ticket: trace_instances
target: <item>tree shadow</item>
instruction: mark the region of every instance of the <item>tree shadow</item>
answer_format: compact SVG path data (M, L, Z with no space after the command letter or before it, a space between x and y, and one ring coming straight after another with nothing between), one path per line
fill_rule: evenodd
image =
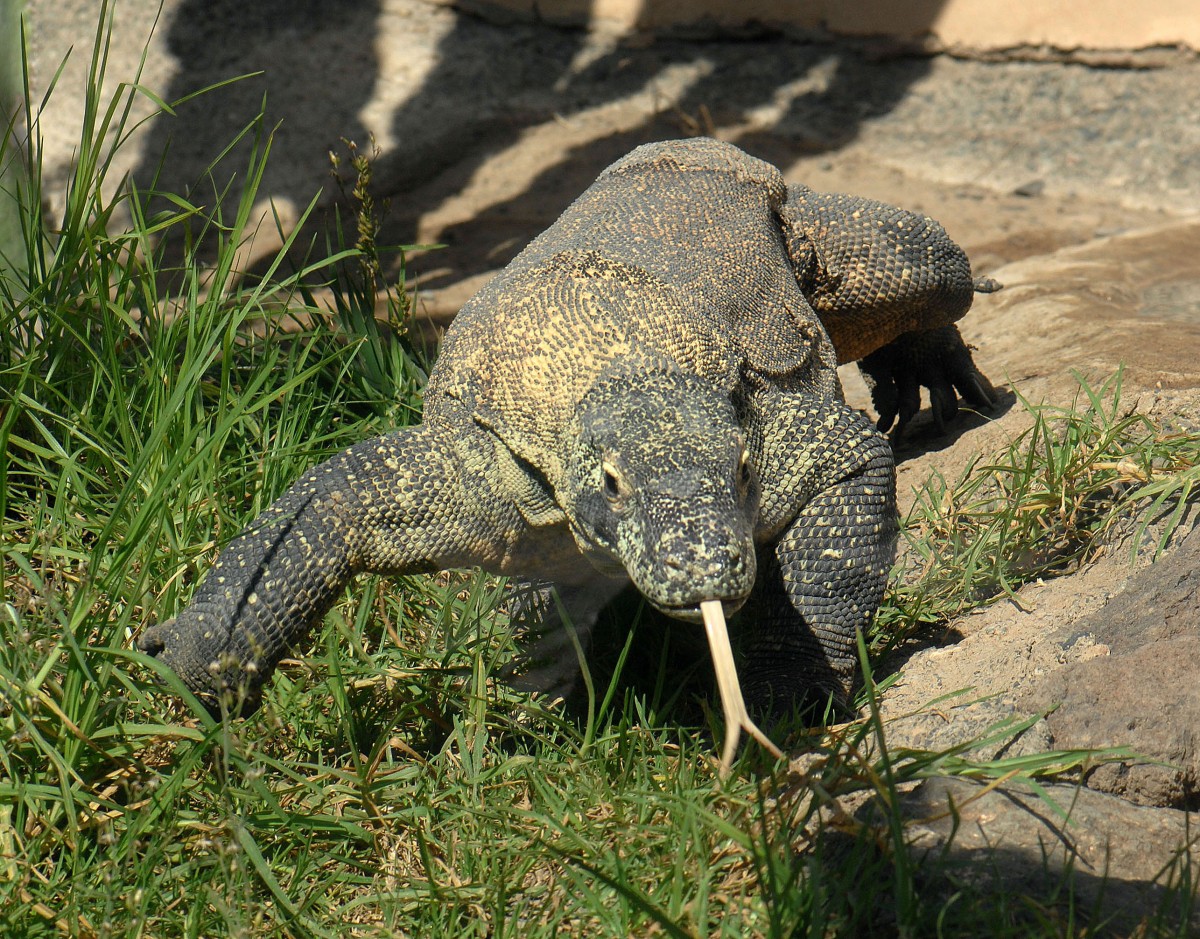
M269 198L277 205L285 226L328 181L329 153L341 150L341 138L366 141L369 133L358 115L374 92L379 64L370 38L380 11L380 0L182 0L171 13L165 43L180 67L163 96L168 103L183 102L153 122L142 145L143 158L132 177L142 191L180 195L230 222L233 217L256 134L244 132L263 114L263 129L274 134L259 193L260 198ZM151 199L152 208L169 207L169 202Z
M800 156L836 151L853 141L864 123L891 110L929 69L928 58L875 59L853 44L805 44L776 37L706 43L663 38L646 47L618 43L598 55L584 33L557 33L550 53L493 82L491 57L468 56L483 26L467 17L443 42L441 63L395 116L393 136L399 141L414 127L429 127L439 102L478 98L480 88L501 88L508 105L496 112L486 109L471 122L441 131L441 142L427 140L414 151L402 146L382 159L379 178L385 180L397 211L385 227L384 237L396 243L411 241L422 217L458 194L490 159L514 146L531 125L549 120L585 122L594 111L643 92L672 75L688 75L681 94L664 91L661 107L629 125L570 146L515 194L498 200L469 219L443 227L438 236L445 249L416 263L422 290L436 290L505 265L611 163L640 143L713 132L784 168ZM435 313L445 318L454 311L440 307ZM550 97L538 90L553 87Z
M599 109L660 87L662 101L615 131L602 131L568 147L509 196L439 233L447 248L415 263L423 289L437 289L504 265L612 161L640 143L715 130L766 160L786 165L798 155L835 151L854 139L865 122L890 111L929 68L927 58L872 58L860 44L802 42L764 33L752 39L695 41L677 39L602 41L580 29L558 29L531 22L499 26L459 12L436 44L435 63L390 117L390 139L375 165L375 198L391 200L392 213L379 240L395 244L413 244L423 216L462 190L488 160L507 151L534 127L551 120L587 122ZM267 0L252 4L221 0L181 0L171 16L166 42L180 67L165 96L171 102L235 76L262 72L186 102L152 124L134 178L140 187L181 194L208 207L236 198L223 187L244 165L249 140L234 147L216 170L210 162L266 107L266 124L276 135L259 196L275 200L286 226L323 186L323 208L335 208L338 196L328 188L329 151L339 152L343 138L367 147L371 131L361 115L385 79L375 37L384 11L381 0ZM664 0L643 0L642 20L655 21ZM932 24L941 0L931 0L919 12ZM329 219L319 212L313 230Z

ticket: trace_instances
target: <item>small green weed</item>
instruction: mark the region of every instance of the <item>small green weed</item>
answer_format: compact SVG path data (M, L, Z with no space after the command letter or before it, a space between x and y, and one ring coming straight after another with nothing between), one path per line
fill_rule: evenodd
M1163 549L1200 493L1200 435L1169 432L1122 402L1120 371L1095 388L1079 375L1079 393L1067 407L1021 401L1032 425L992 458L971 464L954 484L936 473L925 483L905 521L902 549L890 592L875 622L880 644L900 643L919 628L946 622L1038 578L1070 572L1103 546L1131 519L1138 519L1132 539L1133 552L1147 545L1156 553Z

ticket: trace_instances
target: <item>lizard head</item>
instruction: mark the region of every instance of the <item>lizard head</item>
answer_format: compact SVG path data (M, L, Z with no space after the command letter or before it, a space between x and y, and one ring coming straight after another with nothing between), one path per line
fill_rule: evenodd
M700 603L719 599L730 614L741 606L752 590L756 573L754 534L759 502L759 486L738 415L727 391L678 370L618 374L596 384L584 397L572 425L564 473L566 492L559 493L581 551L602 571L627 574L646 599L663 612L681 619L700 621Z

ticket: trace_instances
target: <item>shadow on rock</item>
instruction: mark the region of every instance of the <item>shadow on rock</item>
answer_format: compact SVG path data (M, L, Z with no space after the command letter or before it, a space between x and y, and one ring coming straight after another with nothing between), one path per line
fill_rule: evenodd
M528 22L500 27L471 16L406 0L303 0L299 3L182 0L169 19L168 46L180 68L164 98L173 102L239 75L262 73L202 94L154 122L135 178L140 188L182 193L208 208L222 201L228 219L237 188L226 189L231 178L244 171L249 140L242 141L215 168L209 164L266 106L266 125L276 136L259 197L274 199L286 228L320 188L328 186L328 153L341 151L343 138L367 147L372 132L364 117L406 61L436 42L433 66L392 112L389 137L375 169L376 198L393 197L394 212L380 240L391 244L414 244L422 216L462 190L486 161L511 149L531 127L550 121L587 123L590 113L638 96L616 133L602 129L556 154L519 189L446 233L448 248L417 264L426 288L436 288L501 266L541 230L616 157L642 142L715 131L770 161L786 165L796 154L833 151L853 140L864 122L891 109L929 69L925 58L872 60L850 47L771 38L695 42L672 39L623 41ZM377 46L384 15L413 25L387 46ZM651 0L642 12L649 23L657 15Z
M1135 807L1117 798L1068 784L1043 782L1037 789L1014 781L996 788L962 778L933 777L899 796L897 810L905 820L905 842L912 873L912 910L928 928L936 922L939 935L1085 934L1089 936L1190 935L1200 920L1191 903L1192 857L1196 838L1183 813ZM858 823L880 831L880 840L827 832L822 849L835 859L832 869L860 868L861 876L842 887L858 897L849 902L857 908L869 907L890 919L907 906L889 875L896 863L876 846L887 842L888 820L876 801L868 802L854 814ZM884 934L898 923L880 923Z
M961 406L955 418L939 428L927 403L906 428L901 437L893 433L890 438L897 464L929 454L949 450L963 437L1008 413L1018 401L1016 395L1010 388L997 389L993 407L985 412L973 410L965 405Z

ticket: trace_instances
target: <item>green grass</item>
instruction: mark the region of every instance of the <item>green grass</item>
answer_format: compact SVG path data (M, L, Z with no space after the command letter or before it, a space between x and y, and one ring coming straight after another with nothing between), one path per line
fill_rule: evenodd
M863 720L811 736L806 770L762 766L751 749L727 782L718 781L710 732L664 694L600 684L585 719L571 719L514 693L494 678L511 647L496 581L479 573L362 582L338 605L301 659L286 662L254 719L221 725L157 686L156 665L131 649L131 636L183 605L219 548L308 466L349 443L418 419L424 363L404 339L404 285L381 283L370 207L358 187L370 165L353 154L354 246L337 231L311 264L292 243L255 278L239 276L233 258L251 237L251 212L271 138L255 125L248 162L213 165L214 189L239 192L232 218L169 193L100 194L114 148L127 137L133 82L109 102L99 97L107 32L100 24L86 122L65 220L42 219L39 198L25 201L22 261L0 273L0 315L8 342L0 359L0 554L0 934L7 936L811 936L876 934L1063 935L1062 918L1013 895L981 908L969 891L948 898L925 882L905 847L908 821L893 809L875 823L839 816L835 796L859 792L891 807L904 783L940 773L986 780L1069 775L1090 758L1085 752L979 762L966 747L943 753L888 750L870 682ZM1094 409L1030 407L1034 431L954 485L934 479L908 522L908 560L880 617L880 646L1085 557L1120 519L1170 514L1192 497L1200 438L1168 435L1141 417L1122 413L1117 384L1081 392ZM1185 935L1180 917L1147 910L1148 935ZM334 286L332 311L312 302L316 285ZM1192 903L1186 864L1174 896ZM200 243L216 245L215 264L199 263ZM391 322L375 322L379 297L387 297ZM38 180L37 152L24 154Z
M20 13L23 0L0 0L0 136L8 138L19 132L26 89L23 80L23 38ZM24 256L22 232L17 208L28 199L31 187L22 149L18 147L9 147L0 163L0 267L7 269L15 268Z
M1019 402L1030 418L1028 428L990 458L978 458L952 483L936 472L924 483L905 519L901 557L888 602L875 623L878 636L885 644L904 640L916 628L943 623L1041 577L1067 573L1125 537L1133 552L1162 552L1200 492L1200 433L1166 429L1125 404L1122 395L1122 374L1121 370L1094 387L1079 374L1075 398L1065 406Z

